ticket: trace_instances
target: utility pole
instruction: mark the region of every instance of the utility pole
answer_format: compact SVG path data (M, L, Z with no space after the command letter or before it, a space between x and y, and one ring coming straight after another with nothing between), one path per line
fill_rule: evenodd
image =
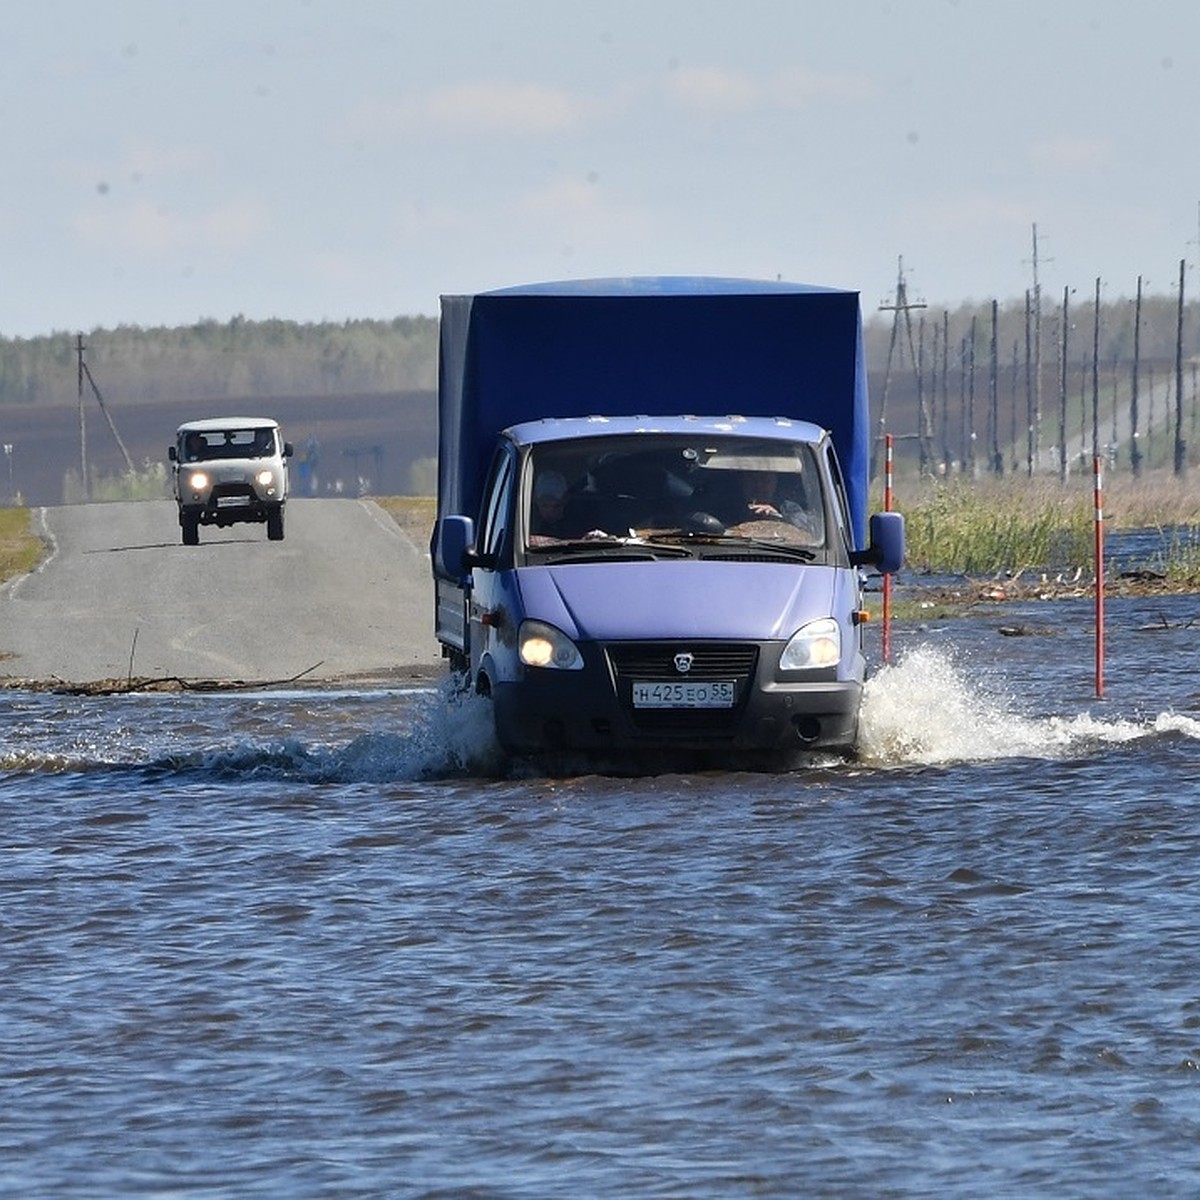
M1011 473L1016 474L1019 469L1020 460L1019 456L1018 425L1020 364L1020 340L1014 337L1012 348L1010 384L1010 437Z
M947 476L951 471L952 456L950 451L949 430L949 385L948 381L949 369L949 313L944 308L942 324L942 353L941 394L942 398L941 411L942 419L941 430L943 460Z
M134 466L130 455L118 432L114 421L106 406L102 395L84 358L84 349L83 337L81 333L77 337L78 371L78 382L81 428L81 446L83 426L83 380L85 376L95 398L123 457L126 467L130 474L134 474ZM81 467L86 470L86 454L81 450ZM87 486L85 481L85 499L87 499Z
M931 369L930 374L930 415L931 433L936 444L938 440L936 431L942 428L944 420L938 400L940 385L940 326L934 322L932 329ZM935 446L933 452L932 473L936 476L945 472L945 459L940 450ZM944 443L944 435L940 440Z
M1063 292L1060 347L1059 414L1059 463L1060 481L1064 483L1068 480L1067 419L1068 351L1069 347L1069 287L1065 286Z
M1183 476L1186 469L1186 445L1183 433L1183 340L1185 259L1180 259L1176 349L1176 420L1174 458L1174 472L1176 476Z
M1042 407L1042 306L1039 261L1052 261L1039 259L1038 230L1036 222L1032 226L1032 313L1033 383L1031 403L1031 472L1040 457L1040 427Z
M1140 337L1143 285L1143 278L1140 274L1137 279L1133 339L1133 360L1131 386L1130 417L1131 421L1131 446L1130 453L1132 474L1136 479L1141 477L1142 454L1139 441L1139 385L1140 363Z
M925 301L909 301L903 267L902 256L898 260L898 276L894 301L880 305L878 311L889 311L893 313L893 321L880 408L878 436L872 448L870 471L871 478L876 477L878 453L887 431L886 417L887 401L891 383L893 359L897 345L902 314L916 384L918 408L918 427L920 470L922 475L929 473L929 445L931 433L927 407L924 395L922 375L914 341L911 316L912 309L925 309Z
M83 393L84 365L84 352L85 348L82 332L77 337L76 351L77 355L77 385L78 415L80 442L80 459L81 499L86 502L90 499L90 491L88 475L86 426L86 416Z
M1033 370L1034 355L1032 351L1033 331L1033 310L1031 294L1028 288L1025 293L1025 372L1026 394L1027 444L1027 473L1030 478L1034 476L1037 450L1035 428L1035 412Z
M998 302L993 298L991 305L991 323L989 377L989 420L988 425L990 460L990 471L997 476L1003 475L1003 459L1000 448L998 397Z
M973 483L977 478L976 444L977 440L975 398L977 317L972 315L968 355L969 373L968 408L968 426L967 465L969 477Z

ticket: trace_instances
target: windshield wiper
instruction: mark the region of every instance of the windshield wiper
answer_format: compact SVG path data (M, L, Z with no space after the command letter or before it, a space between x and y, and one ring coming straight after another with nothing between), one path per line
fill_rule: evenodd
M687 533L679 535L690 544L745 548L749 551L774 553L783 557L811 561L817 557L817 552L809 548L791 543L761 538L739 536L735 534Z
M670 542L612 535L567 539L540 546L527 546L527 553L550 556L557 562L566 557L577 560L581 557L591 557L594 553L601 557L612 557L614 551L633 552L630 557L643 558L664 555L677 558L692 557L691 550L686 546Z

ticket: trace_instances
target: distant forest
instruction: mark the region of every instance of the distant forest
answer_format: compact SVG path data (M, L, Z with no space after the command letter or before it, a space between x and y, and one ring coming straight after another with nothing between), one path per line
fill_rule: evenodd
M1200 361L1200 304L1192 300L1180 311L1176 296L1107 299L1076 293L1056 297L1044 292L1038 319L1029 297L1022 301L965 303L953 309L913 304L903 309L863 310L874 430L896 434L899 459L930 473L1061 469L1067 458L1082 461L1096 438L1112 462L1170 463L1185 438L1195 443L1197 388L1195 364ZM183 327L95 329L83 335L86 365L105 398L123 406L181 400L228 400L288 395L320 397L422 391L436 388L438 321L417 317L308 324L279 320L254 321L236 317L229 322L205 321ZM65 332L27 339L0 337L0 420L3 406L60 404L75 400L78 384L77 333Z
M296 395L326 396L427 390L436 387L437 321L424 317L305 324L282 320L252 321L237 316L227 323L208 321L181 327L97 329L83 335L86 364L104 396L124 405L186 399L198 400ZM61 403L75 398L78 391L77 334L65 332L27 339L0 338L0 405Z

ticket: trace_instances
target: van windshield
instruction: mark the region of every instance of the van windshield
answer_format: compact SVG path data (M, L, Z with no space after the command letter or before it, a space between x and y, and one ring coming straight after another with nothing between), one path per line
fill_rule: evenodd
M563 543L607 538L667 541L675 538L768 541L817 549L826 546L825 509L816 458L810 444L708 435L698 439L684 435L646 434L548 443L533 448L526 470L527 521L526 546L531 551L561 547Z
M271 457L276 451L275 430L268 427L247 428L235 428L211 430L186 430L182 437L182 459L186 462L207 461L217 459Z

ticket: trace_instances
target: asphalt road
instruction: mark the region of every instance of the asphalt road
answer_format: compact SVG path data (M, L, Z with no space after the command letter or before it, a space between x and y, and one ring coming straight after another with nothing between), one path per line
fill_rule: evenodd
M132 677L276 682L301 675L311 682L370 676L385 678L441 671L441 658L433 632L433 598L426 547L415 544L380 508L367 500L290 500L284 541L268 542L264 524L202 529L199 547L182 546L173 502L112 503L46 508L38 513L52 551L37 571L0 588L0 678L81 683Z

